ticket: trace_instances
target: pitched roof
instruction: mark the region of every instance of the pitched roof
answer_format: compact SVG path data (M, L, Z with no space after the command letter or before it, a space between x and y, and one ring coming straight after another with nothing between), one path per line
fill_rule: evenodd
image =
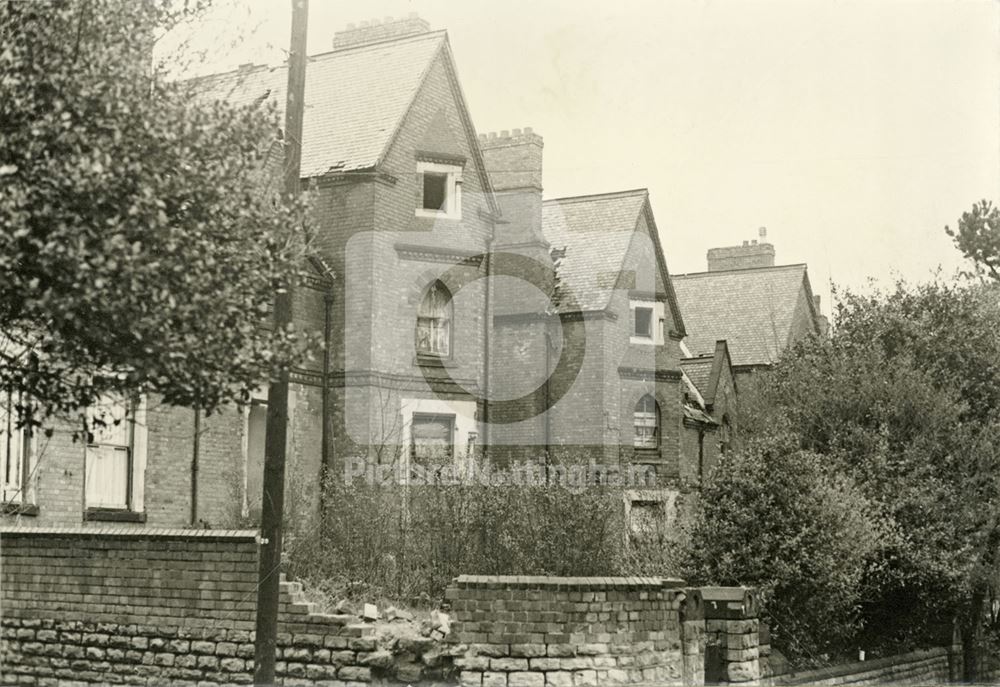
M436 31L375 43L340 49L310 57L307 67L302 154L302 177L318 176L331 171L349 171L373 168L381 161L436 56L447 43L446 32ZM193 87L201 96L241 104L263 101L275 102L280 113L284 111L287 75L286 66L273 67L258 66L201 78L193 81Z
M547 200L543 204L543 231L545 238L556 251L565 250L565 254L555 260L559 284L558 294L560 311L602 310L608 306L647 196L645 188L614 193Z
M782 266L697 273L671 276L687 327L686 344L694 356L709 355L714 352L717 340L725 339L728 343L733 365L768 364L775 362L788 343L800 293L805 289L809 308L813 308L805 263Z
M705 356L696 358L682 358L680 362L681 369L687 377L694 385L700 394L706 394L714 360L714 356Z

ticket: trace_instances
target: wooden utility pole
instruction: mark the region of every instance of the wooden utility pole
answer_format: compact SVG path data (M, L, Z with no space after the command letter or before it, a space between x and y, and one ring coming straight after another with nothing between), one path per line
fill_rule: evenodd
M257 597L254 683L258 685L274 685L275 675L283 512L288 415L289 371L283 368L278 379L270 384L265 439L265 456L260 534L261 538ZM299 195L306 63L308 0L292 0L292 23L288 70L284 139L284 193L289 200ZM276 295L273 314L275 330L286 329L292 320L292 297L291 284L286 284Z

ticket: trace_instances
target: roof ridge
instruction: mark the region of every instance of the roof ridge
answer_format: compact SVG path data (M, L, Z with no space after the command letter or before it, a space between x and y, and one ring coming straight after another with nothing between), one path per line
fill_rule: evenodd
M314 53L307 56L307 60L311 62L317 58L328 58L352 51L359 51L370 47L393 42L402 42L419 39L425 39L432 36L447 36L447 30L441 29L422 33L391 37L377 41ZM231 75L246 74L251 74L262 71L271 71L287 68L287 62L280 62L272 64L264 63L238 66L228 70L193 76L179 81L194 82Z
M672 273L670 278L683 278L740 273L757 272L772 270L780 270L794 268L807 268L807 263L792 263L784 265L748 267L725 270L706 271L686 273Z
M604 199L631 196L642 194L648 194L648 188L638 188L627 190L603 193L589 194L548 199L543 199L543 203L568 202L578 202L587 200Z

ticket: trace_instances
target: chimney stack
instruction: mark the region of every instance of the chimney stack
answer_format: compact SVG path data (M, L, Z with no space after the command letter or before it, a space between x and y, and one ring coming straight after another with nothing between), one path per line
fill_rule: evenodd
M552 260L542 229L542 171L543 139L530 128L480 134L479 144L500 210L501 222L497 227L495 248L502 252L519 254L529 258L540 267L539 279L547 283L542 292L553 290L551 270ZM507 306L516 310L528 309L539 311L545 308L543 304L529 304L532 295L512 292L507 294L497 294L496 312L503 312Z
M376 19L368 21L363 21L358 25L351 23L343 30L335 32L332 47L336 50L388 40L405 36L427 33L430 29L429 23L421 18L415 13L411 13L405 17L397 18L387 17L383 20Z
M775 263L775 253L773 245L767 241L767 231L765 226L758 229L759 239L744 240L741 245L715 248L709 249L707 255L708 271L712 272L763 267L773 267Z

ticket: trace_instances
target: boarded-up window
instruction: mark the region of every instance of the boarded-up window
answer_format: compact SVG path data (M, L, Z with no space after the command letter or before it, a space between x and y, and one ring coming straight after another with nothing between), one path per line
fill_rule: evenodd
M411 455L413 463L426 466L431 465L443 465L451 462L454 454L455 415L435 415L413 414L411 429Z

